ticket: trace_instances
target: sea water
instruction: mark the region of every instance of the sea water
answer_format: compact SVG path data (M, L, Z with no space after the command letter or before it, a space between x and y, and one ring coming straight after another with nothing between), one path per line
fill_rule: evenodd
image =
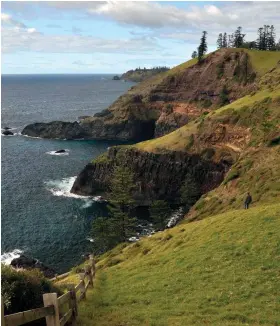
M76 121L79 116L92 115L107 107L134 84L129 82L117 81L112 81L112 75L6 75L1 77L2 83L2 100L1 107L2 117L1 122L3 127L10 127L16 136L1 136L2 170L2 232L2 260L8 263L22 253L37 259L61 273L82 261L83 254L91 251L93 243L90 234L92 220L103 213L104 206L92 198L71 194L70 190L77 175L87 163L105 151L108 147L120 143L109 141L73 141L38 139L23 136L19 133L28 124L36 122L47 122L56 120L69 121ZM65 149L66 153L58 154L54 153L60 149Z

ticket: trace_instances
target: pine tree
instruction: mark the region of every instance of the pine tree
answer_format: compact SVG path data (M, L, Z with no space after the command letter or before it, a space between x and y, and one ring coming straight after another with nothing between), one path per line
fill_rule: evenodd
M258 33L257 46L258 50L262 50L266 49L264 47L264 36L263 29L262 27L258 29Z
M168 203L162 200L157 200L153 202L149 210L150 212L150 216L157 231L158 230L164 230L167 224L167 221L171 214L171 209Z
M229 48L233 47L234 35L235 34L229 34L228 37L228 46Z
M181 198L181 203L186 205L188 209L198 200L201 195L200 187L199 186L195 180L195 178L190 174L188 174L185 179L182 185L180 190Z
M275 29L273 25L272 26L271 24L270 29L268 36L267 45L267 49L271 51L275 51L276 49L276 43L275 39L276 39Z
M133 179L133 175L129 169L125 167L119 166L115 166L113 177L111 181L111 198L110 203L112 204L110 208L112 218L116 227L115 231L120 242L126 241L129 237L133 235L135 226L135 218L130 217L130 212L134 205L134 201L132 195L132 193L135 188Z
M133 180L133 175L128 168L120 166L116 166L114 170L113 177L111 181L110 205L108 207L109 212L108 217L101 217L94 219L92 227L92 235L94 239L94 251L103 252L112 248L118 243L127 241L129 237L135 235L135 227L136 219L131 216L131 211L134 206L133 193L135 186Z
M264 40L263 38L264 47L263 45L264 49L264 50L268 50L268 46L269 34L269 27L271 26L267 25L264 25L264 32L263 36Z
M242 28L240 25L235 32L234 34L233 45L236 48L238 48L242 47L244 40L245 34L242 34Z
M192 56L190 57L194 58L192 59L197 58L197 51L193 51Z
M227 33L224 33L223 36L222 42L222 46L223 48L227 48L228 46L227 37Z
M222 33L220 33L217 40L217 45L218 49L224 48L223 47L223 37Z
M95 218L92 224L91 236L93 237L93 242L94 244L93 249L95 254L100 254L105 252L108 250L112 249L118 242L118 240L115 234L114 228L114 224L111 218L102 216L103 217L99 217Z
M207 51L207 46L206 37L207 33L208 32L204 31L203 30L200 44L198 48L198 62L202 62L203 57L204 55Z

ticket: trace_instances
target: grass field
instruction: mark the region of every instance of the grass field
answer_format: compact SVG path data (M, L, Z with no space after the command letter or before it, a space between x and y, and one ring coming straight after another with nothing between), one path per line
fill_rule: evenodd
M280 284L279 280L280 260L280 204L253 207L246 211L241 209L228 212L196 222L190 223L185 222L174 228L144 239L137 243L125 246L121 245L104 256L98 263L99 268L94 289L89 292L86 300L79 305L79 318L78 325L84 326L95 325L105 326L136 325L149 325L153 326L178 325L280 325Z

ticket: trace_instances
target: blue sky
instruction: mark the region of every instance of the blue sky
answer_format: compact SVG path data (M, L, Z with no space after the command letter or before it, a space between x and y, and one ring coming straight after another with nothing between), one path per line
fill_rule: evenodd
M248 40L254 40L257 36L257 28L264 24L274 24L280 36L280 2L170 2L123 1L79 2L60 1L46 2L2 1L1 15L2 25L2 74L55 73L120 73L141 66L151 67L158 65L164 65L172 67L189 59L192 52L196 49L203 29L208 31L208 51L216 50L216 40L219 32L233 33L237 26L242 26Z

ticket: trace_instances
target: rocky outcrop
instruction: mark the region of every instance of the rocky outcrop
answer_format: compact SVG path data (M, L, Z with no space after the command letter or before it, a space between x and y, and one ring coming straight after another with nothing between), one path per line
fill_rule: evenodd
M88 164L81 172L74 183L71 192L82 195L94 195L108 192L115 164L129 167L133 172L135 180L136 188L134 196L140 205L149 205L154 199L161 199L176 203L180 202L180 189L187 176L191 176L196 187L200 190L201 194L205 193L219 185L223 179L224 175L229 170L229 165L227 162L215 163L210 160L203 159L198 155L193 155L180 152L170 152L158 154L141 151L133 148L112 147L100 158L95 162Z
M23 135L27 135L33 137L47 138L58 139L77 139L86 138L87 134L83 128L82 129L78 122L69 122L55 121L48 123L37 123L31 124L25 127L22 132Z
M2 134L6 136L10 136L14 135L12 131L11 133L11 131L7 129L3 131Z
M14 268L33 269L39 269L47 278L51 278L55 277L56 273L53 269L46 266L36 259L30 258L24 255L19 256L21 257L16 258L11 261L11 266L15 267Z

